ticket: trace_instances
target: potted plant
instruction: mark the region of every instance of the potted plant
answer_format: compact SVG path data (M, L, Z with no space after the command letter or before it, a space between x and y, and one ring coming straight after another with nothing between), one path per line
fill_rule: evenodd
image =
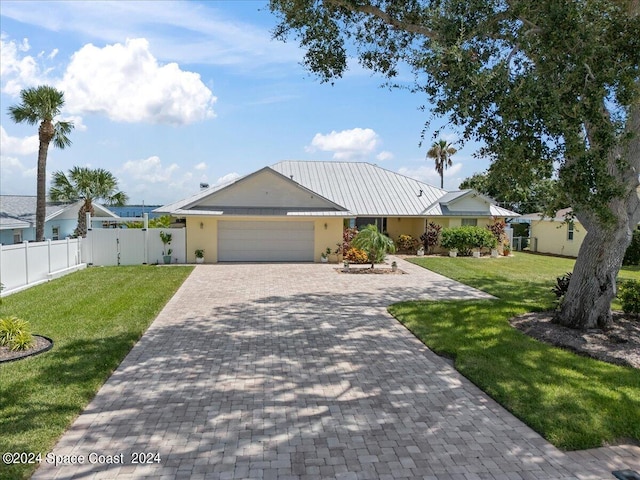
M425 251L423 246L420 246L417 251L417 256L424 256Z
M196 249L195 251L196 263L200 264L204 263L204 249Z
M348 260L346 260L343 262L344 270L342 271L349 271L349 265L350 265Z
M449 256L454 258L457 257L457 256L458 251L457 248L451 248L449 251Z
M505 244L503 247L503 255L505 256L509 256L511 253L511 248L510 244L506 243Z
M391 265L392 271L395 272L397 271L397 262L395 261L393 261Z
M331 251L330 247L327 247L325 251L326 252L321 253L321 262L323 263L327 263L328 261L328 257L331 253Z
M163 253L162 251L163 259L165 264L171 264L171 259L172 249L167 247L171 244L172 238L172 234L164 232L165 231L160 231L160 237L163 244Z

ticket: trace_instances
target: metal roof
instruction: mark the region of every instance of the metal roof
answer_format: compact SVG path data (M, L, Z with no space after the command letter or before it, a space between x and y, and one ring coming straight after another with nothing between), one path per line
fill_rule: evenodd
M29 228L35 226L36 208L37 196L13 195L0 195L0 229L20 229ZM81 204L81 201L73 203L47 203L45 221L48 221L56 217L65 211ZM94 208L109 216L117 218L115 214L100 204L94 203Z
M270 167L290 178L294 181L346 208L356 216L421 216L423 211L446 193L445 191L411 178L385 169L369 163L359 162L307 161L282 161Z
M424 217L429 216L484 216L517 217L517 213L496 206L493 200L472 190L449 192L398 173L364 162L302 161L283 161L222 185L211 187L185 199L158 208L153 212L177 215L245 215L256 214L267 215L370 217L391 216ZM203 200L213 194L243 181L268 169L282 177L284 181L291 182L322 197L335 206L336 210L315 211L309 208L267 212L259 205L241 208L229 206L204 207L200 205ZM449 211L448 206L469 195L479 198L487 203L486 211Z

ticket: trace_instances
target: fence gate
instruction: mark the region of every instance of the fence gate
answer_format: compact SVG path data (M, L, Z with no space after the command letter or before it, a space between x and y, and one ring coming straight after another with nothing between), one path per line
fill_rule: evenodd
M86 240L82 244L82 258L85 263L96 265L110 266L123 265L135 265L161 263L163 246L160 240L159 231L164 230L172 234L173 240L170 246L172 250L172 263L184 263L186 259L186 237L185 228L179 229L95 229L88 230Z
M83 243L83 260L88 263L95 265L132 265L145 263L144 249L145 241L142 234L146 233L139 229L93 229L87 232L87 241Z

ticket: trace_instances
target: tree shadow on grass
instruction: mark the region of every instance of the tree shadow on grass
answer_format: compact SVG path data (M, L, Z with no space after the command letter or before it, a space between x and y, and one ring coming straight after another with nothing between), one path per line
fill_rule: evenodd
M478 465L478 458L510 462L509 472L557 472L558 455L553 461L532 459L543 456L549 447L534 434L523 433L519 423L501 413L501 409L386 315L384 307L391 297L378 292L348 294L336 302L333 292L268 297L216 307L207 312L194 315L188 312L156 322L114 373L59 444L56 452L87 454L93 450L108 454L159 451L161 463L137 467L100 464L84 465L77 468L45 466L34 478L44 478L56 472L64 478L101 472L175 476L208 473L213 476L287 475L295 478L306 474L334 477L342 473L375 478L405 469L408 476L448 473L453 455L457 466ZM460 326L459 335L472 335L472 326ZM451 432L463 432L458 441L447 436ZM493 302L478 301L472 302L485 307Z
M413 333L433 350L454 359L456 368L534 429L558 446L565 449L589 448L600 446L604 443L614 444L621 439L640 442L640 373L637 369L616 366L588 358L536 341L515 329L507 322L511 318L531 310L548 308L544 303L530 298L530 292L545 292L546 285L542 282L510 286L486 282L482 287L501 298L493 302L464 301L460 302L406 302L392 306L390 310Z

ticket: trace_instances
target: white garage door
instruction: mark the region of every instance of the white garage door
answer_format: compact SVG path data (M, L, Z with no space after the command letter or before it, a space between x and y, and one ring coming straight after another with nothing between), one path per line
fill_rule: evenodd
M220 221L218 225L218 261L314 261L314 222L272 222L250 221Z

